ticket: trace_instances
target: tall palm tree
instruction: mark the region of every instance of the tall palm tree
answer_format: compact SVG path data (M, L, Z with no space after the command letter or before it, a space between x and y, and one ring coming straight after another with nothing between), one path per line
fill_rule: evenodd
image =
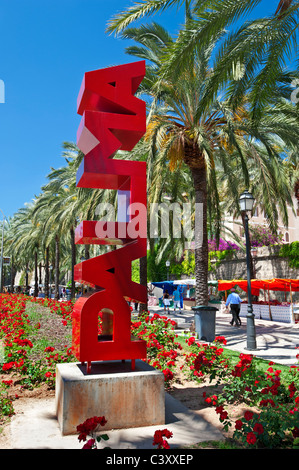
M181 70L192 66L194 53L198 47L207 48L211 42L218 41L218 49L214 72L210 79L209 88L206 98L211 103L219 91L219 86L227 86L230 82L234 90L234 98L237 106L247 90L251 90L251 107L252 115L256 120L263 115L263 107L272 100L279 83L288 88L288 97L292 91L291 86L292 78L285 81L285 71L289 60L297 59L295 45L298 32L298 16L299 4L298 0L275 0L273 7L273 14L265 18L258 18L258 7L263 0L236 0L232 2L228 0L162 0L145 0L136 2L124 11L115 15L108 23L107 32L121 34L134 22L143 18L166 10L175 6L179 8L185 6L185 23L179 31L177 39L170 50L166 51L163 68L160 73L179 76ZM248 22L247 16L256 8L256 17Z
M38 219L42 212L44 223L44 230L47 235L48 243L55 244L55 297L58 298L59 294L59 281L67 271L71 271L71 298L75 297L74 267L77 262L77 248L75 244L75 229L81 220L91 220L95 218L96 210L99 203L105 200L111 201L111 197L116 197L107 191L95 189L79 188L76 187L76 175L84 154L78 149L76 145L70 142L64 142L64 151L62 155L65 160L65 164L57 169L53 168L47 176L48 181L42 188L42 192L37 201L35 214ZM86 244L84 252L85 258L89 258L89 246Z
M294 143L297 133L289 116L288 128L285 124L282 129L269 120L256 127L248 119L248 105L246 101L234 111L227 100L214 99L211 103L206 100L207 89L212 72L209 65L215 44L211 43L208 48L196 50L193 57L192 67L181 71L180 75L161 77L160 73L166 51L172 50L174 42L162 27L155 24L127 29L124 33L124 37L136 40L142 47L128 47L127 52L136 56L148 59L147 75L140 88L140 94L148 96L149 108L147 130L143 141L152 147L152 155L157 154L161 160L168 161L170 169L174 169L183 164L187 167L191 177L196 203L202 208L201 217L201 232L195 231L195 252L196 298L198 304L206 305L208 301L207 279L208 271L208 223L208 194L213 200L215 212L220 214L220 200L217 184L217 163L225 169L237 162L242 170L244 183L249 187L249 173L247 165L247 156L251 138L258 139L267 154L273 158L278 158L273 142L269 137L270 133L275 133L281 138L289 137ZM217 217L216 233L219 237L220 217Z
M27 277L29 266L33 266L34 270L34 294L38 296L38 262L40 255L41 226L34 220L33 214L36 202L35 200L30 204L28 204L25 208L19 209L13 220L11 238L12 240L11 247L14 253L14 258L18 257L23 259L21 266L26 269L26 287L28 286Z

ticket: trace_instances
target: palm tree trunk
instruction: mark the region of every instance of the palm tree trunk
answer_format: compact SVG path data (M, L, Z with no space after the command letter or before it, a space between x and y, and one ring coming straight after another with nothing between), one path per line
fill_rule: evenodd
M60 276L59 267L60 258L59 241L59 237L57 234L55 237L55 299L58 300L59 300L59 274Z
M26 267L25 282L25 289L27 292L28 288L29 278L29 272L28 274L29 269L29 265L27 262Z
M84 254L85 260L89 259L90 257L90 249L89 245L85 245L84 248Z
M208 246L207 223L207 190L206 171L205 167L191 167L191 171L193 179L195 192L196 213L195 228L195 269L196 287L195 289L196 305L207 306L209 298L208 293Z
M140 270L140 284L146 287L147 290L147 256L142 257L144 258L140 258L139 262ZM145 304L141 303L139 309L139 313L142 314L143 312L148 310L148 306L147 301Z
M45 288L45 297L48 298L49 296L49 246L46 247L45 262L45 282L44 280Z
M39 283L41 286L42 282L42 264L40 261L39 266Z
M16 274L17 271L15 267L14 262L13 256L11 256L11 269L10 273L11 277L10 276L11 293L15 292L14 291L15 278Z
M75 297L75 288L74 271L74 267L76 263L76 251L75 238L74 229L72 226L70 230L71 240L71 298L74 299Z
M37 297L38 295L38 256L37 249L36 249L34 254L35 272L35 276L34 293L34 297Z

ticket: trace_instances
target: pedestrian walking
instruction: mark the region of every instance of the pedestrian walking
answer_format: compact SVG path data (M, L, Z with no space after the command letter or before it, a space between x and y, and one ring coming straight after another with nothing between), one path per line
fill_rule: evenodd
M241 321L239 316L240 312L240 305L242 301L238 294L236 293L234 288L232 288L226 302L226 308L229 304L231 311L232 315L232 319L230 323L233 326L235 322L235 326L238 327L241 325Z
M168 290L165 290L164 294L163 295L164 313L166 310L166 306L167 308L167 310L169 314L169 310L170 300Z
M174 306L174 310L175 312L177 307L179 309L179 313L181 313L181 304L180 299L181 295L177 287L174 288L173 297Z

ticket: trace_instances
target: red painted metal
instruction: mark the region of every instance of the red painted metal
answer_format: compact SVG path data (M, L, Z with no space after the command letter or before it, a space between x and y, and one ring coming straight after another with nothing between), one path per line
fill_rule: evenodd
M131 337L131 313L127 300L131 299L143 303L147 300L147 288L131 281L131 264L133 260L146 256L147 241L146 236L146 210L138 218L139 225L145 228L145 234L139 229L136 234L130 228L130 224L134 226L134 218L131 214L127 221L112 222L82 221L76 230L75 239L76 244L96 244L121 245L121 248L83 262L75 266L75 280L93 287L94 291L79 298L74 305L73 316L73 351L79 361L87 364L87 371L90 372L92 361L130 359L134 369L135 359L146 359L146 342ZM77 144L85 155L77 174L77 187L118 190L129 194L129 204L146 208L147 199L146 184L146 163L113 159L118 150L132 150L146 130L146 107L143 101L134 96L145 74L145 62L142 61L85 73L78 98L78 114L83 115L77 134ZM102 320L102 333L98 334L98 325L99 315Z

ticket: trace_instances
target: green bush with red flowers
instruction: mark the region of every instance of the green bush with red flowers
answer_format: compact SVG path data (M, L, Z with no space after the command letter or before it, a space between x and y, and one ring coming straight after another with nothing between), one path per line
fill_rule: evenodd
M226 348L226 341L224 337L216 337L214 343L201 343L192 335L184 341L178 337L175 331L176 323L164 316L146 314L141 318L131 323L132 334L146 341L147 345L147 362L164 373L166 389L175 382L178 367L185 373L187 378L199 382L207 379L221 385L221 393L214 393L205 398L206 404L214 407L224 430L233 430L234 438L244 446L251 448L266 447L264 448L296 447L299 436L299 364L288 368L271 363L262 368L259 360L249 354L239 354L237 360L233 360ZM73 303L31 298L26 296L2 294L0 298L0 340L4 347L4 360L0 366L0 371L4 377L0 386L0 413L10 416L13 412L12 403L8 396L8 391L13 381L13 373L21 375L24 387L32 387L44 382L53 388L55 381L55 371L56 363L76 360L72 355L70 344L66 344L62 350L57 350L50 344L44 347L43 354L36 360L31 359L40 325L38 321L29 318L26 308L29 302L50 308L51 314L59 316L62 325L71 326ZM229 405L241 403L247 408L244 414L236 418L230 416ZM178 365L178 358L183 365Z
M55 351L55 348L50 345L46 346L38 358L32 358L32 350L34 349L36 333L40 326L38 322L33 322L30 320L26 306L31 303L35 303L44 306L49 307L54 316L56 314L61 316L62 325L66 325L71 322L72 304L69 302L60 302L19 295L2 294L0 297L0 339L4 349L4 353L3 362L0 366L0 372L12 374L17 373L21 375L21 381L24 387L31 388L45 382L53 388L55 384L55 373L56 363L61 362L66 362L74 360L70 347L67 344L64 350Z
M281 381L281 370L271 367L275 364L271 363L264 375L258 375L254 384L254 390L248 390L252 394L247 396L248 409L245 411L244 416L238 419L233 423L225 411L224 406L227 401L227 391L235 381L233 381L225 388L221 397L217 396L217 405L216 412L219 413L219 418L226 431L230 426L234 426L234 438L240 441L246 446L257 448L273 448L292 447L299 436L299 406L298 367L291 366L288 376L288 380ZM246 381L245 376L241 376L237 379Z
M225 338L221 336L216 337L212 344L197 341L194 336L191 336L185 340L190 352L186 354L186 359L184 368L187 375L190 379L193 379L199 382L208 377L210 381L216 379L217 383L221 382L226 375L229 364L223 353L223 348L222 346L226 344Z
M176 341L177 336L173 330L176 326L176 322L167 318L168 317L155 314L152 316L148 315L144 315L142 319L132 323L131 328L132 334L146 342L147 346L147 362L164 373L165 383L169 384L174 377L174 371L176 367L176 362L178 355L178 351L182 350L182 347L180 343Z

